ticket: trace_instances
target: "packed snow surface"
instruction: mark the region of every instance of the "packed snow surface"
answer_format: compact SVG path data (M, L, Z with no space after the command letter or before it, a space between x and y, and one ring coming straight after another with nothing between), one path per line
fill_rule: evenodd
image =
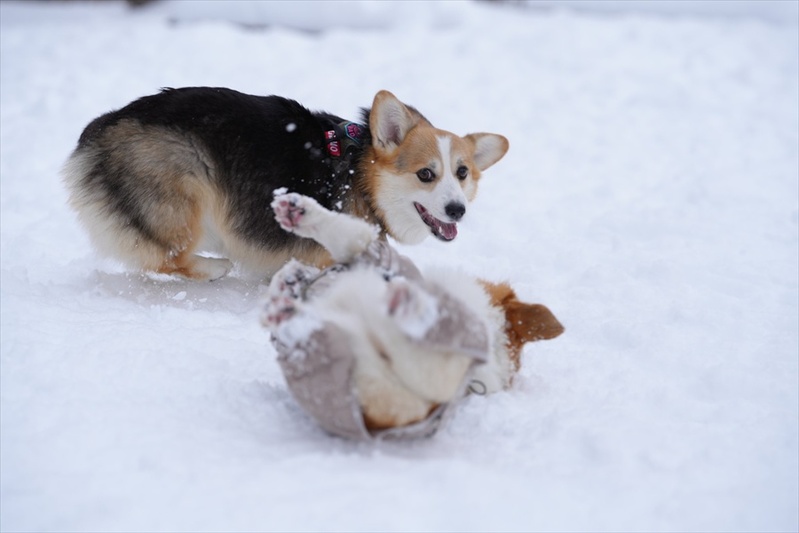
M121 3L0 3L1 366L0 527L3 531L493 530L796 531L799 527L799 42L791 4L783 16L665 16L650 10L596 14L519 5L451 2L163 3L134 10ZM494 280L509 280L523 299L548 305L567 329L559 339L527 345L521 373L509 392L465 398L448 425L429 441L355 444L323 433L292 401L259 318L264 281L238 273L209 284L134 273L94 254L68 203L58 172L90 119L165 86L220 85L255 94L277 94L353 119L381 88L416 106L438 126L462 134L477 130L501 133L510 139L510 153L486 174L453 243L431 240L401 250L422 267L449 267Z

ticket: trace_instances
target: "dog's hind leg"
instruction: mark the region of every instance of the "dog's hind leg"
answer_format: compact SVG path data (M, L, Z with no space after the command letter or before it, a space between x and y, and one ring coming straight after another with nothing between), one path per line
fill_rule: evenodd
M166 244L167 251L162 261L155 270L160 273L177 275L189 279L201 281L210 281L218 279L226 275L234 265L227 259L198 256L195 252L203 235L201 202L197 198L201 196L184 191L185 197L178 201L173 199L161 208L162 213L156 218L160 223L158 234L159 241Z
M172 259L168 259L156 271L159 273L177 275L184 278L199 281L212 281L223 277L229 272L232 267L232 263L226 259L205 257L192 254L183 254Z
M172 190L169 197L153 201L147 209L150 230L149 235L157 250L157 254L145 263L145 269L199 281L211 281L225 276L234 265L227 259L198 256L196 252L203 235L202 218L203 214L201 194L191 190L181 190L178 194Z
M275 212L276 219L282 228L299 236L313 239L326 248L336 262L346 262L356 255L362 253L378 236L378 230L375 226L352 216L327 210L311 198L295 193L276 194L271 206Z
M196 256L204 232L203 221L222 200L210 177L210 159L189 137L166 129L145 126L133 120L121 120L98 134L88 145L79 147L70 158L64 169L64 179L70 191L70 201L98 250L137 269L175 275L194 280L212 280L224 276L233 266L228 260Z
M122 211L127 215L114 223L133 220L124 230L116 232L129 236L116 242L120 249L117 255L131 264L148 271L179 276L188 279L200 281L211 281L225 276L234 265L226 259L203 257L196 254L203 236L203 209L209 202L202 188L192 176L181 177L176 175L165 178L161 183L151 183L149 189L139 188L134 201Z
M164 274L175 275L188 279L198 281L211 281L223 277L232 269L233 265L229 260L221 258L203 257L195 253L201 234L193 220L199 217L191 213L185 213L187 223L183 223L179 220L170 220L168 216L162 218L163 223L159 229L154 242L145 243L141 239L137 245L138 251L135 261L145 270L149 270ZM150 249L149 253L144 251Z

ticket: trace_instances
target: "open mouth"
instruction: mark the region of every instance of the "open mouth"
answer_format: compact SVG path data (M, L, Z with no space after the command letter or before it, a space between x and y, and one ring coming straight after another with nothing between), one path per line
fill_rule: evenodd
M434 236L443 241L452 241L457 235L457 225L454 223L446 223L436 218L423 206L417 202L414 202L414 206L422 219L431 229Z

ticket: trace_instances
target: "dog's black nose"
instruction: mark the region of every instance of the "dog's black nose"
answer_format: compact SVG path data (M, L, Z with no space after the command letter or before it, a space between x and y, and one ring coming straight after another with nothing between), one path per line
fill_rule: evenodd
M445 206L445 211L452 221L459 221L465 213L466 209L464 205L460 203L456 202L451 202Z

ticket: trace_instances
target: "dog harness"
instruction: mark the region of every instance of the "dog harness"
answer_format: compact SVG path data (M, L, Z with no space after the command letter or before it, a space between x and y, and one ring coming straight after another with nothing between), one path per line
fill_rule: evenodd
M371 431L366 428L353 381L355 361L349 347L350 341L346 333L334 324L327 322L317 323L309 328L302 322L307 319L301 312L280 325L272 341L278 353L278 360L290 390L300 405L329 433L353 439L371 440L415 438L432 436L453 411L454 402L440 404L425 419L405 426ZM298 280L300 299L310 300L334 283L337 274L355 267L376 269L387 280L400 276L410 283L414 283L436 299L438 310L436 321L421 338L408 338L420 346L460 354L472 359L472 365L466 374L454 399L458 400L466 395L471 379L471 367L487 362L489 347L488 329L481 319L458 300L436 285L426 282L410 260L399 254L384 241L375 241L351 263L332 266L307 280Z
M331 165L336 174L349 170L356 153L362 149L363 145L363 136L365 129L364 125L348 121L344 121L337 124L332 125L332 129L325 130L325 142L327 155L329 156Z

